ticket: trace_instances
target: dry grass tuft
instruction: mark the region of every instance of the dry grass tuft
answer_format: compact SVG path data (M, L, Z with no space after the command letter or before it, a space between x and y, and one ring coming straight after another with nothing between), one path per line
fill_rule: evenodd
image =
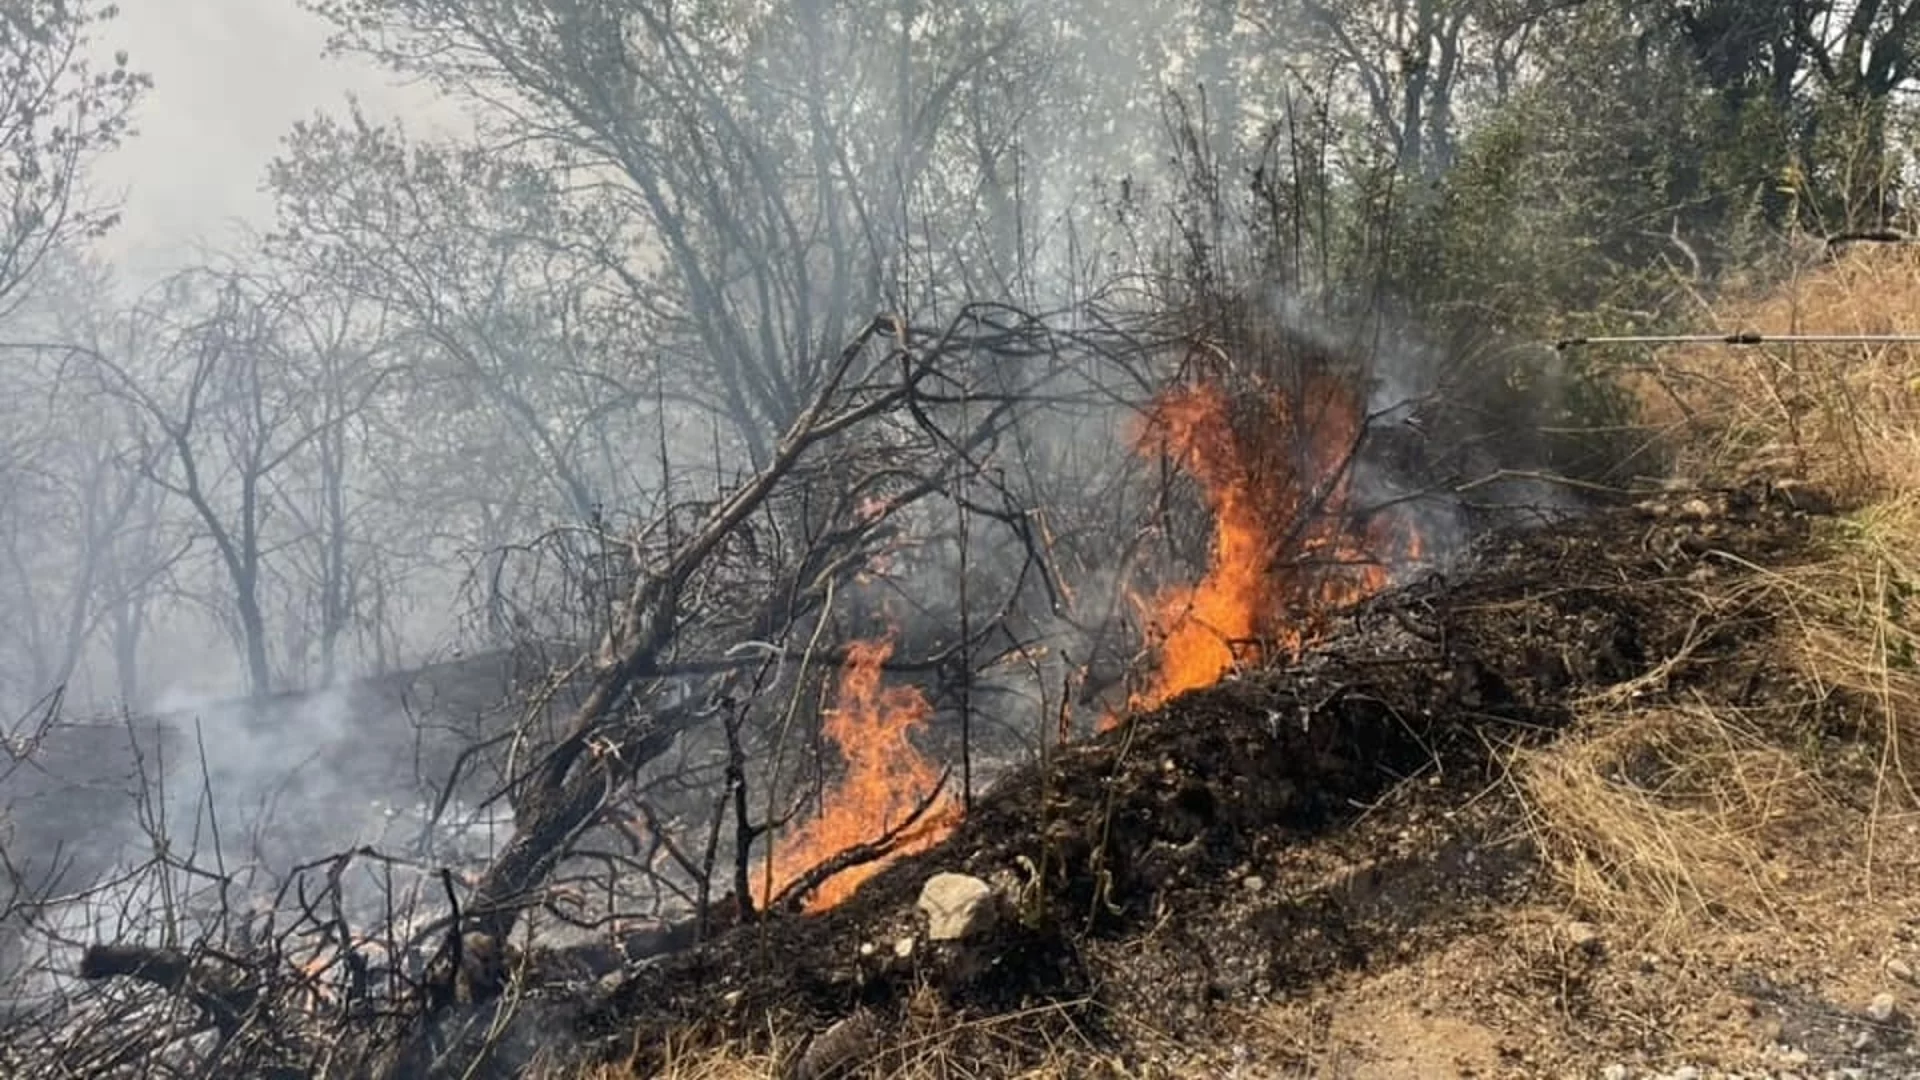
M1577 905L1596 917L1655 942L1689 934L1704 922L1748 927L1766 924L1774 916L1773 877L1768 854L1819 817L1824 804L1814 779L1797 757L1736 716L1700 707L1643 710L1592 709L1574 732L1551 746L1521 752L1515 764L1536 837Z
M1871 887L1883 816L1920 805L1906 765L1920 730L1920 347L1898 343L1667 348L1623 376L1678 475L1699 483L1737 483L1756 477L1812 489L1856 510L1832 524L1814 555L1798 565L1760 568L1767 607L1780 615L1772 655L1806 690L1807 706L1879 759L1868 768L1838 771L1820 759L1822 731L1795 731L1790 701L1763 717L1704 705L1641 710L1625 694L1588 703L1583 722L1556 745L1520 754L1515 769L1544 851L1578 905L1653 938L1677 938L1709 926L1760 928L1772 925L1786 868L1850 860ZM1808 266L1764 295L1731 302L1710 321L1714 330L1786 334L1920 334L1920 247L1865 247ZM1869 806L1865 819L1842 806Z
M1669 348L1624 376L1647 418L1675 456L1676 472L1695 478L1723 480L1759 475L1799 480L1854 504L1913 487L1920 478L1920 347L1902 344L1784 345ZM1714 330L1766 334L1920 334L1920 252L1902 247L1863 247L1804 269L1786 284L1759 297L1730 303L1709 319Z

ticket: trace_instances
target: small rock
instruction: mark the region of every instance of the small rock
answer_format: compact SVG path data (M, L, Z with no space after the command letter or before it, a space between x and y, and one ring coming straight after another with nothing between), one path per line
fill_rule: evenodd
M1580 921L1568 923L1565 929L1568 940L1574 947L1591 951L1596 950L1601 946L1600 929L1592 923Z
M743 990L736 989L728 992L722 996L723 1004L730 1009L735 1008L741 1003L745 995Z
M1910 983L1915 981L1915 973L1913 967L1903 959L1896 957L1887 961L1885 968L1888 974L1899 981Z
M1780 1053L1776 1060L1783 1067L1794 1069L1802 1068L1808 1064L1810 1059L1806 1052L1798 1049L1787 1049Z
M1250 893L1257 893L1263 890L1265 886L1264 879L1257 875L1251 875L1243 879L1242 885Z
M1866 1010L1867 1016L1877 1023L1886 1023L1892 1019L1896 1011L1897 1002L1895 996L1890 993L1883 992L1874 996Z
M903 960L911 957L915 948L915 940L911 937L905 937L896 941L893 952L896 957Z
M985 881L969 875L945 872L931 876L924 885L916 906L929 920L928 937L935 941L951 941L963 939L983 931L990 925L993 917L992 889Z
M1702 499L1696 497L1683 501L1677 510L1682 517L1694 520L1705 520L1713 515L1713 509L1709 503Z
M1684 1065L1677 1068L1669 1074L1669 1080L1700 1080L1700 1071L1696 1066Z
M1602 1070L1602 1080L1628 1080L1629 1074L1629 1068L1625 1064L1615 1063L1607 1066Z

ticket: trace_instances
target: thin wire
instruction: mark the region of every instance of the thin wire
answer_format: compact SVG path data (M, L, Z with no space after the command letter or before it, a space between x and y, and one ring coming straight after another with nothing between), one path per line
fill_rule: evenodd
M1582 336L1558 340L1554 346L1558 351L1576 347L1623 344L1717 344L1735 346L1750 346L1768 344L1920 344L1920 334L1802 334L1766 335L1750 332L1729 334L1657 335Z

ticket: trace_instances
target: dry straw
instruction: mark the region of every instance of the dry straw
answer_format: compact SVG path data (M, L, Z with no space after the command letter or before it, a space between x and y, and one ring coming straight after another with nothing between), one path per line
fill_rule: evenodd
M1624 367L1624 378L1678 477L1705 485L1759 478L1820 493L1851 510L1821 532L1815 551L1789 565L1747 568L1747 589L1778 617L1775 640L1754 646L1796 678L1800 693L1743 711L1720 703L1641 710L1624 694L1585 702L1579 727L1554 746L1518 754L1515 772L1528 801L1535 833L1576 903L1658 939L1709 927L1763 927L1778 914L1776 893L1797 868L1847 874L1869 894L1887 887L1878 870L1885 863L1886 820L1919 804L1908 771L1912 734L1920 715L1920 347L1904 341L1679 345ZM1716 323L1730 334L1898 336L1920 333L1920 248L1863 248L1803 268L1782 285L1714 312ZM1871 798L1835 797L1843 770L1828 759L1834 733L1856 737L1878 756L1864 773Z

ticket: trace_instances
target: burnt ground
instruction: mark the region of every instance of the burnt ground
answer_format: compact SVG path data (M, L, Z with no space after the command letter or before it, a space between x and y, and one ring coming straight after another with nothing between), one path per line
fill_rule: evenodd
M575 1030L604 1057L653 1075L670 1040L764 1049L777 1031L795 1076L821 1064L828 1044L849 1044L856 1056L880 1055L931 1012L944 1017L945 1043L971 1041L975 1063L1073 1062L1067 1075L1220 1075L1235 1062L1306 1075L1403 1075L1342 1071L1332 1010L1367 1009L1383 980L1422 970L1424 984L1366 1022L1366 1039L1394 1041L1395 1025L1461 1025L1454 1064L1415 1058L1404 1075L1558 1075L1575 1060L1671 1061L1684 1032L1656 1020L1580 1036L1581 1018L1635 1005L1630 988L1608 990L1604 946L1558 940L1559 887L1546 872L1518 790L1504 772L1515 748L1548 742L1575 720L1575 699L1612 686L1643 704L1710 701L1734 709L1806 697L1768 647L1780 613L1740 580L1808 557L1822 509L1780 489L1759 485L1602 510L1548 527L1504 531L1481 542L1459 579L1428 578L1348 611L1310 657L1198 692L1001 780L943 845L891 865L846 903L820 916L771 918L634 972L577 1016ZM1000 917L992 932L962 945L928 943L913 908L924 880L940 870L971 873L995 885ZM1775 1008L1798 992L1752 976L1729 990L1727 1014L1766 1027L1769 1008L1816 1025L1827 1001ZM1840 708L1787 709L1798 738L1819 740L1845 719ZM1833 1044L1830 1062L1901 1049L1898 1038L1863 1048L1856 1036ZM1471 1016L1504 1008L1515 1024L1480 1027ZM1648 954L1618 967L1625 982L1652 961Z

